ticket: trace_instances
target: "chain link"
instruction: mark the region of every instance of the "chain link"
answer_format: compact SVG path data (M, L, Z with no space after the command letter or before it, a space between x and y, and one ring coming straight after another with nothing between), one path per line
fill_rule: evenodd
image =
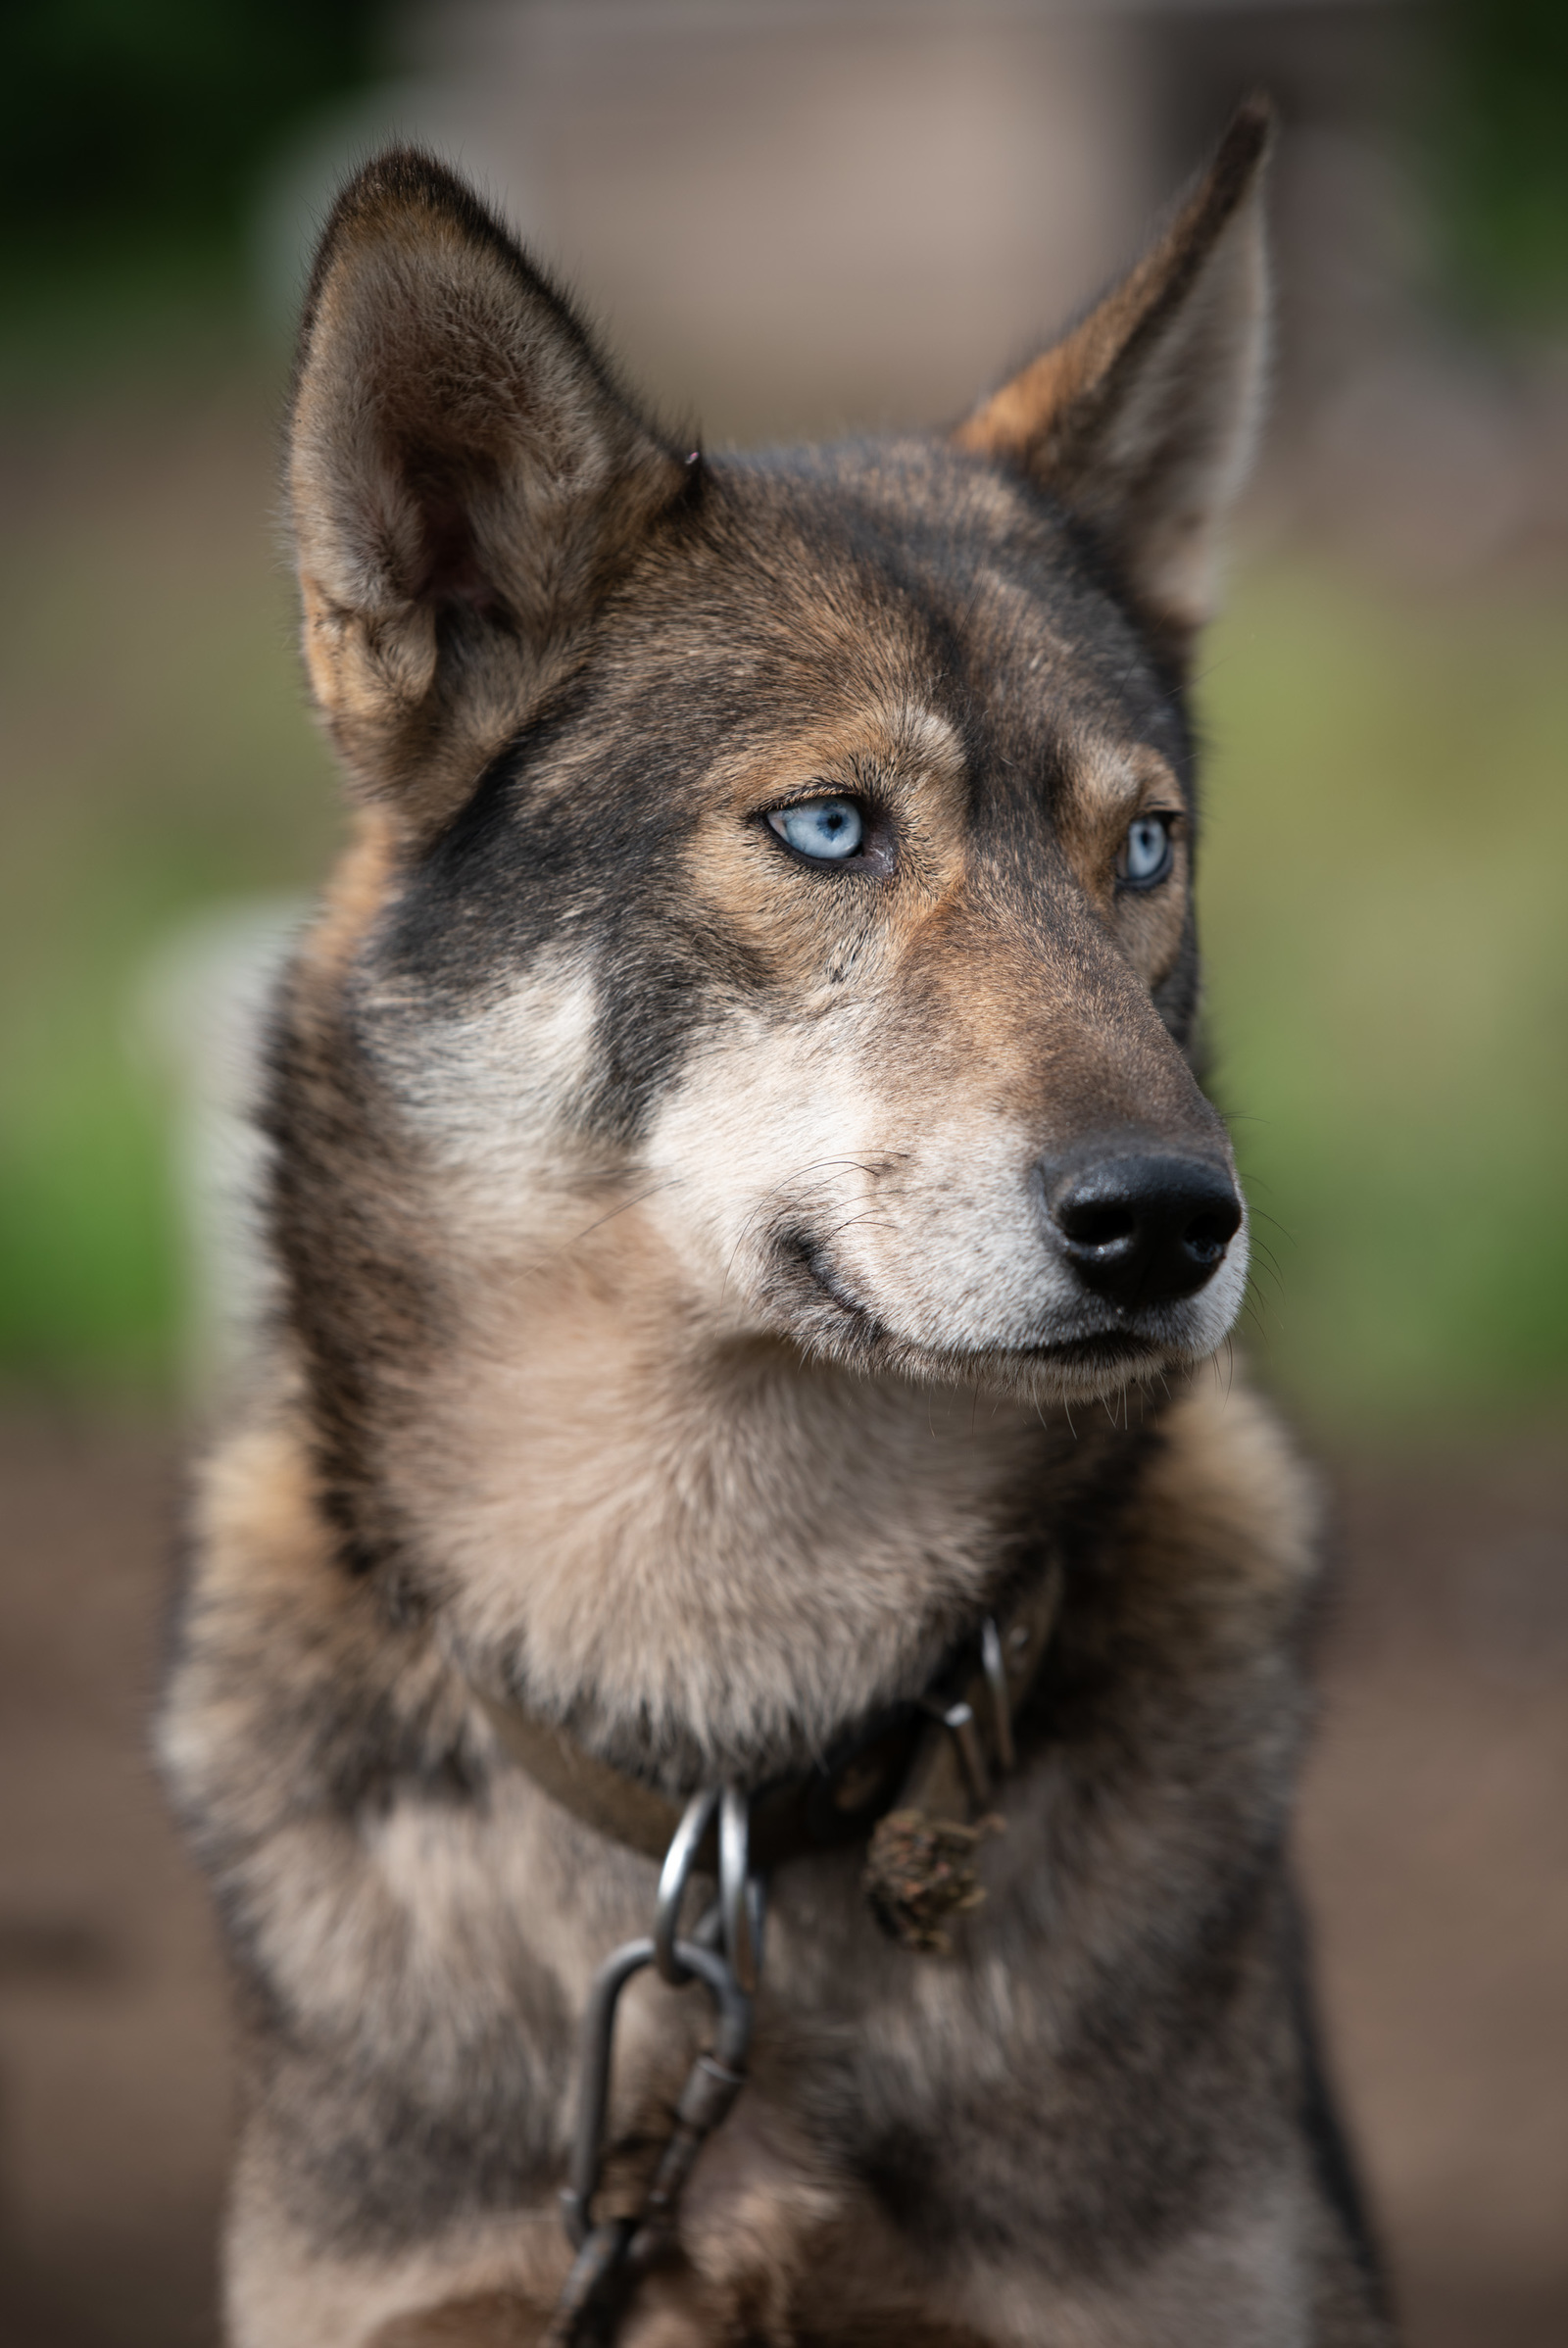
M744 1792L707 1787L689 1802L662 1869L653 1935L617 1948L595 1975L584 2014L576 2126L562 2216L576 2256L541 2348L610 2348L636 2284L673 2243L680 2196L704 2143L727 2115L744 2084L752 2028L752 1994L760 1975L763 1914L762 1885L749 1869L749 1805ZM675 1988L698 1980L710 1994L718 2020L712 2046L695 2059L675 2107L674 2120L636 2216L594 2220L593 2208L603 2162L615 2022L619 1999L630 1980L651 1966ZM677 1937L684 1894L716 1809L718 1816L719 1899L690 1938ZM722 1937L722 1953L710 1942Z

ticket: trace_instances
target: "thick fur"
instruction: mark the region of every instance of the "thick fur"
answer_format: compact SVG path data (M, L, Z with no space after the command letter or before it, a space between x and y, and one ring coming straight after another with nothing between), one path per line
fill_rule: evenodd
M239 2348L410 2348L536 2340L569 2261L558 2221L579 2017L592 1969L650 1920L655 1868L573 1821L502 1755L474 1690L516 1697L672 1792L722 1774L760 1785L925 1684L956 1641L1054 1549L1067 1594L975 1911L948 1958L915 1957L878 1936L850 1852L792 1861L775 1876L752 2084L703 2156L683 2205L679 2258L639 2294L629 2343L1366 2344L1388 2337L1313 2046L1284 1845L1306 1705L1301 1650L1314 1581L1311 1497L1278 1431L1214 1363L1245 1283L1245 1231L1207 1284L1177 1301L1114 1308L1080 1284L1047 1211L1052 1180L1113 1150L1154 1149L1228 1170L1229 1146L1194 1076L1193 755L1180 685L1258 375L1260 114L1252 112L1129 284L951 436L711 462L662 440L624 398L579 323L464 186L417 155L386 156L349 188L326 230L302 340L291 461L310 672L360 805L358 835L281 993L266 1104L278 1306L248 1411L207 1467L162 1743L170 1778L220 1904L242 1994L247 2113L228 2239L229 2330ZM617 2042L609 2201L634 2193L705 2024L701 2000L639 1982ZM777 837L769 812L833 792L864 810L863 851L842 868L811 867ZM1149 813L1169 830L1170 877L1143 892L1117 878L1129 823Z

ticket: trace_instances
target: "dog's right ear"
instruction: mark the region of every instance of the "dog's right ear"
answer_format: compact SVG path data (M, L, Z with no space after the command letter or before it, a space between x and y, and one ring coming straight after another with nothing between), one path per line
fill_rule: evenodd
M321 240L303 324L292 412L289 481L310 680L357 789L390 807L413 835L428 833L459 807L489 760L569 667L600 596L690 476L677 454L662 445L622 395L579 321L466 185L430 157L399 148L370 163L340 195Z

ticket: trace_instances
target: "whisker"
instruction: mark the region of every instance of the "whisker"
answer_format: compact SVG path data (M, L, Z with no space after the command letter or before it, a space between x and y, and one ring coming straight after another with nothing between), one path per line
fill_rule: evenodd
M624 1201L575 1234L555 1252L560 1253L576 1247L595 1232L604 1228L618 1217L661 1192L677 1186L678 1178L671 1176L650 1186L647 1190Z
M766 1212L770 1203L784 1191L804 1177L828 1168L838 1168L844 1173L858 1171L875 1180L874 1169L857 1158L846 1156L808 1161L786 1173L762 1192L743 1221L726 1264L720 1295L721 1302L725 1296L737 1254L749 1239L756 1224Z

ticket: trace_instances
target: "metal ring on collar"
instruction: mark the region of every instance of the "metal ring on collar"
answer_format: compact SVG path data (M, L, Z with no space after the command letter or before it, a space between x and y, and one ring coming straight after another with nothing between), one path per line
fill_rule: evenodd
M700 1848L719 1799L719 1788L710 1785L691 1796L664 1857L659 1883L653 1936L657 1966L662 1978L672 1986L680 1986L690 1980L690 1972L682 1968L674 1954L684 1895Z
M999 1625L995 1617L987 1616L981 1625L980 1645L983 1669L992 1704L994 1736L998 1765L1003 1774L1010 1773L1017 1765L1012 1723L1012 1699L1008 1685Z
M760 1958L760 1887L753 1885L750 1868L750 1801L746 1793L731 1784L723 1787L719 1815L719 1900L726 1956L742 1989L750 1995L757 1989Z

